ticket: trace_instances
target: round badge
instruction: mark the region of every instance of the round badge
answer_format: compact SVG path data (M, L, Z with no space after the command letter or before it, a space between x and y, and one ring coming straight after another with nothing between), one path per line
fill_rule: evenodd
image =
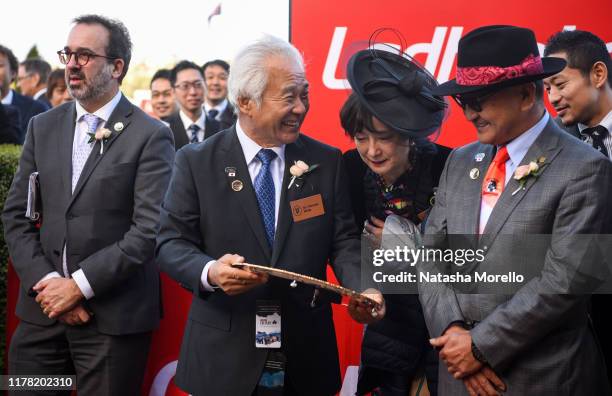
M114 127L115 131L119 132L123 130L124 128L124 124L122 122L118 122L114 124Z
M234 180L233 182L232 180L231 186L234 191L238 192L242 190L244 186L242 181L238 180Z
M480 173L478 168L475 168L471 169L469 174L471 179L475 180L478 179Z

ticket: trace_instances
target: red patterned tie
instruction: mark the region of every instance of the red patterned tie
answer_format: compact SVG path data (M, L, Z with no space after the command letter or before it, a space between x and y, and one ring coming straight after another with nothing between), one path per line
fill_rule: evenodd
M483 203L490 208L490 211L492 211L504 189L506 177L506 167L505 165L509 158L506 146L502 146L498 151L495 157L490 165L484 178L481 192ZM484 228L485 224L481 222L480 233Z

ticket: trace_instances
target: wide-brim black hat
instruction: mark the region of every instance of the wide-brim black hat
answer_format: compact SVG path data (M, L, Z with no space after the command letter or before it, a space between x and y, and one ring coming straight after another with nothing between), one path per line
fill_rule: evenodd
M444 99L433 95L431 91L438 85L435 79L417 63L413 61L406 56L379 49L366 49L358 52L352 56L347 65L347 78L354 92L366 108L385 125L394 130L411 138L424 138L439 130L445 115L447 104Z
M470 32L460 39L458 46L456 78L438 86L433 92L438 95L460 95L485 90L493 90L539 80L558 73L566 66L565 60L558 58L541 58L534 33L529 29L505 25L493 25L479 28Z

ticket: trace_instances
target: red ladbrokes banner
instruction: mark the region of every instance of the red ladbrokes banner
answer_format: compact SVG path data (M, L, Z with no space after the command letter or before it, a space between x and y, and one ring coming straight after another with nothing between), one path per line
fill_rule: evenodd
M346 64L352 54L367 47L370 36L377 29L386 27L397 30L405 40L403 44L398 36L389 32L379 35L376 43L400 47L420 62L441 82L454 78L457 47L460 37L476 27L492 24L512 24L533 29L542 48L549 36L562 29L581 29L591 31L609 43L612 39L612 30L609 19L612 8L610 0L558 1L545 3L531 0L517 0L510 2L496 2L479 0L465 1L417 1L395 0L391 1L339 0L293 0L291 4L291 13L289 23L291 41L304 53L311 90L311 108L302 131L308 135L345 150L353 146L341 130L338 113L349 93L345 70ZM160 329L154 334L143 394L155 396L184 394L172 383L191 296L162 273L164 316ZM336 306L334 312L344 384L341 396L354 394L362 327L350 321L344 306ZM454 147L473 141L476 137L473 126L464 120L462 111L452 102L451 111L438 139L439 143ZM16 293L16 275L11 271L9 290L12 298L7 311L13 313ZM14 316L9 318L9 334L14 330L16 323Z

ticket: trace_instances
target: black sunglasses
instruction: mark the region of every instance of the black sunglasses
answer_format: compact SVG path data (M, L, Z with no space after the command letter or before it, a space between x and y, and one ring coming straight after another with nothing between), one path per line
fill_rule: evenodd
M474 112L481 112L483 104L500 90L491 91L478 95L473 94L471 95L452 95L452 97L459 106L464 110L468 105Z

